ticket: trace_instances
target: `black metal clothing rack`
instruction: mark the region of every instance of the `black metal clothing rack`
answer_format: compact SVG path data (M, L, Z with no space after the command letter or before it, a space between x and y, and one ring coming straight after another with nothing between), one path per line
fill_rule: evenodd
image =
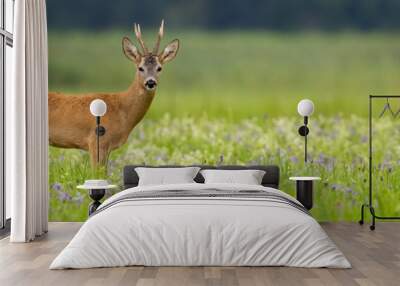
M387 217L383 216L380 216L375 213L375 209L372 201L373 197L372 178L373 180L372 171L372 142L373 144L372 135L372 129L373 103L372 105L374 99L386 99L387 101L391 98L400 98L400 95L370 95L369 98L369 200L368 204L364 203L361 207L361 218L359 222L361 226L364 222L364 209L367 208L369 209L372 217L372 222L369 229L374 230L375 228L376 219L385 220L400 220L400 217L394 216ZM382 116L388 106L393 116L394 114L390 107L388 102L381 114ZM397 112L396 115L397 117Z

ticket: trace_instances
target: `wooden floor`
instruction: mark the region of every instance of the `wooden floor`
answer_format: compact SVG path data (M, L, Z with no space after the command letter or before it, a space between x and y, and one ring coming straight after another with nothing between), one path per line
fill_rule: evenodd
M80 223L50 223L49 234L30 244L10 244L7 237L0 241L0 286L35 285L66 285L70 286L93 285L138 285L142 286L159 285L175 286L182 285L257 285L350 285L400 285L400 224L392 223L379 223L375 232L371 232L368 227L350 223L328 224L323 224L324 228L351 262L354 268L348 270L332 269L311 269L280 267L133 267L78 270L48 270L48 266L54 258L74 235L81 225Z

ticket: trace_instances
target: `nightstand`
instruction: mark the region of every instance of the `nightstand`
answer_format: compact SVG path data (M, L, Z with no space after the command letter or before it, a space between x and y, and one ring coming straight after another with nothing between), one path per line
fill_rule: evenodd
M313 189L314 181L321 180L321 178L319 177L290 177L289 179L293 181L296 181L296 198L307 210L311 210L313 206Z
M94 201L89 205L88 210L89 217L93 212L95 212L97 209L101 204L100 200L103 198L107 189L113 189L118 187L115 185L110 185L107 183L103 184L99 184L96 182L97 184L89 183L92 181L99 181L97 180L87 180L84 185L80 185L76 187L79 189L84 189L89 191L89 194L90 198ZM100 183L106 182L108 182L104 180Z

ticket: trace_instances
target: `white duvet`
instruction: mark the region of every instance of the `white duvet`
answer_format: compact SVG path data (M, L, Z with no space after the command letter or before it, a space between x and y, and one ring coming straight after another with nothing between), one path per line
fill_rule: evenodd
M279 266L351 268L350 264L320 226L312 217L290 205L254 198L200 198L194 197L181 199L177 198L157 198L134 201L124 201L110 206L87 220L72 240L51 264L49 269L105 267L136 265L155 266ZM206 189L227 190L263 190L293 198L278 190L261 186L229 184L180 184L172 185L135 187L121 192L107 199L100 208L131 192L174 190L202 190Z

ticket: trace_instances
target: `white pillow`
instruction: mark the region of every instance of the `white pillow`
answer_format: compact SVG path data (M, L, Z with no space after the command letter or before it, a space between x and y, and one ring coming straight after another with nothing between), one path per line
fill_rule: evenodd
M229 183L240 184L257 185L261 185L264 176L266 172L261 170L223 170L205 169L200 172L204 178L206 184L213 183Z
M135 170L139 177L139 186L152 185L174 184L195 183L194 179L198 173L200 169L199 167L160 168L142 167L136 167Z

